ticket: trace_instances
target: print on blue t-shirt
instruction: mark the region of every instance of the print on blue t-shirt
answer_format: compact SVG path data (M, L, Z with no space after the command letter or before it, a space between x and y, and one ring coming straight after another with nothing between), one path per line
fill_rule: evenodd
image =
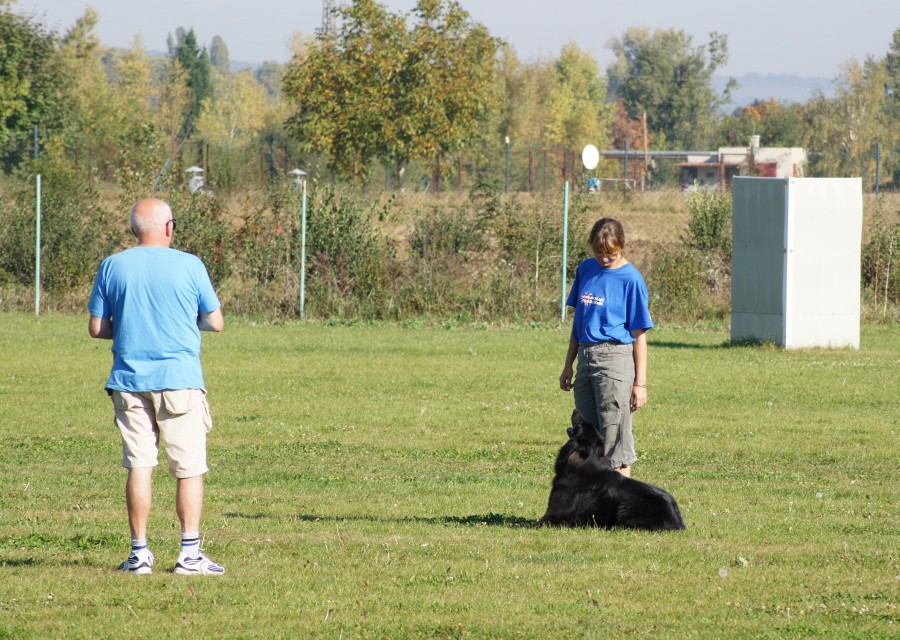
M646 285L638 269L629 262L618 269L606 269L593 257L580 263L566 304L575 309L572 336L579 342L593 343L613 340L626 344L632 343L634 339L630 332L637 329L648 330L654 326L649 311L649 296Z

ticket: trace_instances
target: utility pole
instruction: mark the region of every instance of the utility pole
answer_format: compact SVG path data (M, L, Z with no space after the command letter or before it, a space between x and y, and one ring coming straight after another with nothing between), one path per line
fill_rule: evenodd
M322 19L322 26L317 31L317 37L321 39L335 33L336 32L334 0L323 0Z

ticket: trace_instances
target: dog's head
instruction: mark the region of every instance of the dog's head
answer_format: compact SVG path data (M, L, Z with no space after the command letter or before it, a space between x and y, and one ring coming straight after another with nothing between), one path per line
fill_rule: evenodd
M610 468L609 461L604 455L604 441L597 428L586 420L577 409L572 412L571 420L572 426L566 429L570 439L560 452L558 463L563 465L574 471L582 471L595 470L599 468Z

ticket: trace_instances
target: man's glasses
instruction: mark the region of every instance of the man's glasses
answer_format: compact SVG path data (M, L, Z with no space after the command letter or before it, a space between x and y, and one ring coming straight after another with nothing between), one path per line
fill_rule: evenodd
M172 224L172 228L173 232L176 228L177 224L176 221L176 220L174 217L169 220L165 223L168 224L168 222L171 222Z

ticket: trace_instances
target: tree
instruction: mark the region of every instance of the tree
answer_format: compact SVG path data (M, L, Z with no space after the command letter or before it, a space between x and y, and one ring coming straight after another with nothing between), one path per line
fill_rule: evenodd
M310 43L296 54L289 64L283 79L284 93L295 102L296 110L289 119L288 125L293 134L310 149L330 153L329 165L334 170L357 180L368 175L370 161L396 140L393 106L396 78L404 57L406 27L402 17L391 14L381 5L371 0L354 0L350 5L339 8L341 27L338 33Z
M283 65L273 61L265 61L254 71L254 76L259 83L266 89L267 94L271 99L280 96L282 92L282 80L285 70Z
M355 0L337 10L341 17L339 33L308 44L292 60L283 79L285 94L295 103L296 111L288 121L293 134L312 149L329 153L332 168L355 179L366 177L374 157L403 163L412 158L424 158L467 147L477 136L479 118L485 115L490 99L497 42L455 2L444 0L420 0L410 15L417 21L410 31L405 16L392 14L374 0Z
M16 15L3 4L0 8L0 164L7 171L19 164L31 152L34 126L40 124L46 127L57 127L62 101L58 89L63 80L62 70L59 65L55 48L57 39L55 35L29 17Z
M609 45L617 59L608 67L609 91L614 98L622 100L627 112L633 116L646 112L648 128L671 147L688 149L705 147L713 142L716 120L720 107L728 101L730 89L734 87L734 81L730 81L723 95L716 95L712 82L714 72L728 61L727 36L715 33L710 33L710 40L705 47L692 48L692 37L680 30L657 30L652 33L646 29L629 29L622 38L611 40Z
M881 144L883 154L893 149L898 142L897 126L891 112L893 97L885 89L888 84L888 64L870 59L863 65L854 60L847 63L838 78L834 99L828 99L820 94L806 105L808 116L806 146L816 154L812 157L811 168L819 176L861 176L867 185L874 184L876 159L875 154L876 144ZM888 154L886 166L892 167L894 160Z
M264 125L267 111L267 103L265 89L253 76L248 68L232 75L223 77L217 84L213 98L207 102L197 124L198 132L203 139L216 143L229 144L240 138L248 138L257 134Z
M612 110L606 101L606 87L600 75L598 64L594 58L581 50L572 42L563 47L559 58L554 66L555 78L550 97L550 119L545 130L545 139L552 144L559 144L569 148L580 149L587 144L594 144L602 148L607 147L607 130L612 117Z
M117 80L110 97L119 124L115 132L123 159L131 164L133 168L142 169L149 164L146 157L159 134L159 127L155 124L156 116L153 106L153 100L156 96L153 84L151 62L144 50L142 39L138 36L134 40L130 49L115 61L115 70Z
M212 68L217 70L221 73L226 74L231 71L229 54L227 46L224 41L219 35L213 37L209 52L209 58Z
M182 134L185 138L190 136L203 108L204 103L212 93L209 56L205 48L199 47L193 29L185 32L180 27L176 32L176 37L174 46L171 35L169 39L170 55L173 64L177 61L186 74L187 78L186 85L190 92L190 106L182 126Z
M189 75L176 58L168 66L166 75L163 82L161 99L157 117L159 131L165 137L172 152L173 160L178 144L178 140L183 134L185 123L190 115L192 100L192 93L188 84L189 80Z
M751 104L740 108L733 114L722 119L719 126L718 140L720 146L748 146L751 135L760 135L761 146L788 147L802 146L804 135L804 109L802 105L783 105L773 98L767 101L756 100Z
M544 145L544 134L550 119L549 99L556 80L556 75L552 62L541 60L525 63L521 62L512 47L506 44L501 50L497 67L498 82L501 88L503 117L501 127L502 135L509 135L516 144L525 147L539 147Z
M627 143L629 149L633 150L644 149L645 143L648 149L652 146L653 136L647 131L645 140L643 117L633 117L626 111L622 101L617 101L615 107L615 113L609 128L609 134L615 149L624 149Z
M90 157L95 148L111 141L120 125L120 119L114 110L112 97L108 80L101 56L103 52L95 32L99 19L97 13L89 7L62 38L59 47L59 57L65 81L60 88L65 97L66 110L65 135L67 145Z
M394 108L397 135L392 137L387 151L401 163L413 158L425 159L449 152L462 150L474 142L479 121L485 116L495 97L492 92L494 67L499 42L489 34L486 28L475 22L458 3L451 0L419 0L412 14L418 19L407 38L407 50L397 79Z

